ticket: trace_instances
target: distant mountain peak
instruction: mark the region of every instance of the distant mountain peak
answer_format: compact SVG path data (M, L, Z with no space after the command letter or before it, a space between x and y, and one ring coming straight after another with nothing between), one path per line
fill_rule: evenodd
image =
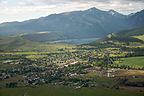
M92 8L87 9L87 11L102 11L96 8L97 7L92 7Z
M110 9L112 10L107 11L110 13L108 14L114 15L118 13L119 12L115 12L117 11Z
M91 7L90 10L97 10L97 8L95 7Z
M112 10L107 11L108 13L109 14L113 16L118 16L123 17L124 15L116 11L111 9Z
M131 13L127 16L134 16L140 14L144 14L144 9L140 11L135 13Z
M136 13L131 13L127 16L132 16Z

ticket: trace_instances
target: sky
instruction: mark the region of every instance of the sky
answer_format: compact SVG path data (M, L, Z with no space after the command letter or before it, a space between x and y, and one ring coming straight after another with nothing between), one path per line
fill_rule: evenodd
M57 13L67 12L77 10L85 10L92 7L95 7L99 9L107 11L111 9L112 9L126 15L128 14L137 12L144 9L144 0L0 0L0 23L5 22L18 21L22 21L30 19L37 18L45 16L52 14Z

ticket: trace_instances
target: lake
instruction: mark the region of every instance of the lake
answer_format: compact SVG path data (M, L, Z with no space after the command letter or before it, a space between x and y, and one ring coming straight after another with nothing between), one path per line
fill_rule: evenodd
M92 42L93 42L99 39L100 38L89 38L85 39L72 39L62 40L52 41L48 43L64 43L75 44L79 45L82 44L86 44Z

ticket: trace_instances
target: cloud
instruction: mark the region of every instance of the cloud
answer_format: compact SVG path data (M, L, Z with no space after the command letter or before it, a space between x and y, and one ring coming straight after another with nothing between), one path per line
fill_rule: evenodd
M139 2L140 1L144 1L144 0L125 0L126 1L135 1L133 2L138 1ZM124 1L124 0L123 0L123 1Z
M85 9L90 7L94 7L94 6L103 10L106 10L113 9L122 13L127 14L135 12L143 9L144 1L144 0L29 0L34 3L32 4L34 5L38 5L38 7L40 3L41 4L47 6L51 5L62 6L66 6L67 9L70 5L71 8L73 4L73 9L77 9L74 7L76 6L80 9L84 8ZM79 5L79 8L78 6L76 5Z
M62 3L75 2L97 2L108 3L117 1L118 2L126 2L124 1L129 2L144 2L144 0L32 0L35 1L41 2L49 4L50 3Z
M0 4L4 4L8 2L5 0L0 0Z

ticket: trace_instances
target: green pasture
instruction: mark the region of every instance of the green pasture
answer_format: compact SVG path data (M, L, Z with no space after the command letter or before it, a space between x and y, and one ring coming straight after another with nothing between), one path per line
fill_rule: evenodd
M126 58L122 58L120 63L117 64L122 64L126 65L137 68L138 67L144 67L144 56L139 56L141 57L132 57Z

